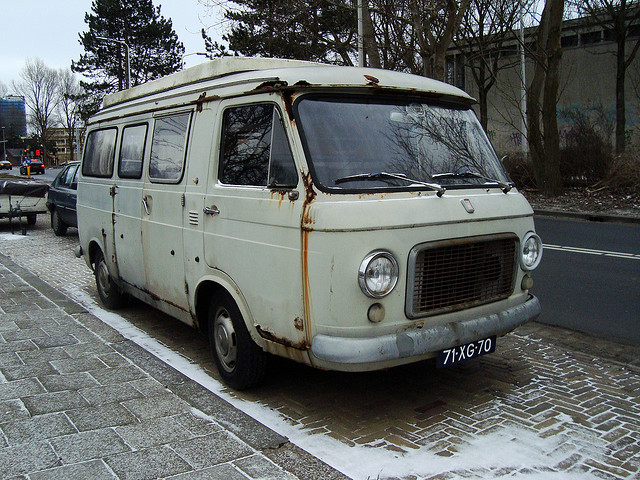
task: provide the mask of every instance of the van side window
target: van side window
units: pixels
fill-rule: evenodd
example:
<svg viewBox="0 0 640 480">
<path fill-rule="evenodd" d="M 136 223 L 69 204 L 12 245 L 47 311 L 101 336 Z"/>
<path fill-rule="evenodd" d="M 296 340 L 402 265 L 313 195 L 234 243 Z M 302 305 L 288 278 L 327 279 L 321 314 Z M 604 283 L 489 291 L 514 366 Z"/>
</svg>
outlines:
<svg viewBox="0 0 640 480">
<path fill-rule="evenodd" d="M 117 129 L 113 128 L 101 130 L 95 130 L 89 133 L 86 143 L 82 169 L 83 175 L 97 177 L 111 177 L 113 170 Z"/>
<path fill-rule="evenodd" d="M 220 172 L 219 178 L 221 183 L 233 185 L 284 187 L 295 187 L 297 183 L 297 175 L 293 159 L 279 113 L 273 104 L 257 104 L 228 108 L 224 113 L 223 118 Z"/>
<path fill-rule="evenodd" d="M 149 178 L 158 182 L 178 183 L 181 179 L 185 159 L 186 141 L 187 132 L 189 123 L 190 113 L 182 113 L 156 119 L 153 134 L 150 157 L 149 172 Z"/>
<path fill-rule="evenodd" d="M 123 129 L 120 151 L 120 155 L 118 167 L 118 175 L 122 178 L 140 178 L 142 173 L 142 168 L 144 153 L 144 149 L 148 125 L 144 125 L 128 126 Z"/>
</svg>

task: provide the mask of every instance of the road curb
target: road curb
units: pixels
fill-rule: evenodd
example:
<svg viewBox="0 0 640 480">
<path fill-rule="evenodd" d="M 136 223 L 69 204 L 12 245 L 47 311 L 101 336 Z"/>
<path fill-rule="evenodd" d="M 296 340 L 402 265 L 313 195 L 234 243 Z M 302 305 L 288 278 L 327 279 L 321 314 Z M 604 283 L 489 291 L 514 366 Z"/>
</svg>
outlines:
<svg viewBox="0 0 640 480">
<path fill-rule="evenodd" d="M 609 223 L 640 224 L 640 217 L 596 213 L 580 212 L 572 212 L 560 210 L 546 209 L 534 209 L 534 215 L 540 216 L 578 220 L 594 222 Z"/>
</svg>

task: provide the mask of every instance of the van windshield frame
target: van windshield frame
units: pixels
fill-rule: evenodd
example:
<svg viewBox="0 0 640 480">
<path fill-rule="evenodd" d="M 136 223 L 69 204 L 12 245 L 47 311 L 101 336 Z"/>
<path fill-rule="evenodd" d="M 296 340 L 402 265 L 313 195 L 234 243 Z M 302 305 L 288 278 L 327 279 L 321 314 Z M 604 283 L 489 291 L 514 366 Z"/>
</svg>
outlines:
<svg viewBox="0 0 640 480">
<path fill-rule="evenodd" d="M 449 189 L 486 188 L 511 183 L 487 136 L 470 106 L 451 103 L 429 101 L 419 97 L 384 97 L 368 95 L 325 95 L 317 93 L 300 96 L 294 104 L 294 114 L 308 164 L 315 184 L 320 190 L 330 193 L 361 193 L 365 192 L 433 190 L 434 183 Z"/>
</svg>

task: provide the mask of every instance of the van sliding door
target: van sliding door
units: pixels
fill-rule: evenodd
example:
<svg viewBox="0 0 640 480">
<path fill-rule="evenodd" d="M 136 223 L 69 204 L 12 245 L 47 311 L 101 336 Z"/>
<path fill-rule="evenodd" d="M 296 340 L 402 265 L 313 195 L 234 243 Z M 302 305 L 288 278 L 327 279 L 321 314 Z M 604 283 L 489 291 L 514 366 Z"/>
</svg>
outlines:
<svg viewBox="0 0 640 480">
<path fill-rule="evenodd" d="M 184 175 L 188 133 L 192 114 L 191 110 L 159 115 L 154 119 L 149 164 L 142 194 L 142 247 L 144 251 L 144 267 L 148 292 L 154 301 L 161 302 L 164 310 L 173 310 L 177 309 L 183 313 L 189 310 L 185 282 L 183 230 Z"/>
</svg>

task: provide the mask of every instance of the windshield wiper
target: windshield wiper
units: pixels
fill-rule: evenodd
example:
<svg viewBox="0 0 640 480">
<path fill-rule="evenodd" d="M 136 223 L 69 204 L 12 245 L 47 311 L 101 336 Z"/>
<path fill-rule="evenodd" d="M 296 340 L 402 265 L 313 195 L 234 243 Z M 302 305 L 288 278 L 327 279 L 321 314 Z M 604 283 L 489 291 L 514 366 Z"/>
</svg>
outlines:
<svg viewBox="0 0 640 480">
<path fill-rule="evenodd" d="M 468 171 L 466 172 L 455 173 L 453 172 L 447 172 L 439 173 L 431 175 L 433 179 L 460 178 L 475 178 L 483 180 L 490 183 L 495 183 L 505 194 L 509 192 L 513 187 L 513 186 L 500 181 L 480 174 L 475 172 Z"/>
<path fill-rule="evenodd" d="M 337 184 L 353 181 L 389 179 L 398 179 L 427 187 L 437 192 L 437 197 L 442 197 L 446 190 L 445 188 L 438 184 L 425 182 L 408 177 L 404 174 L 400 173 L 377 172 L 373 173 L 364 173 L 351 175 L 339 178 L 333 181 Z"/>
</svg>

